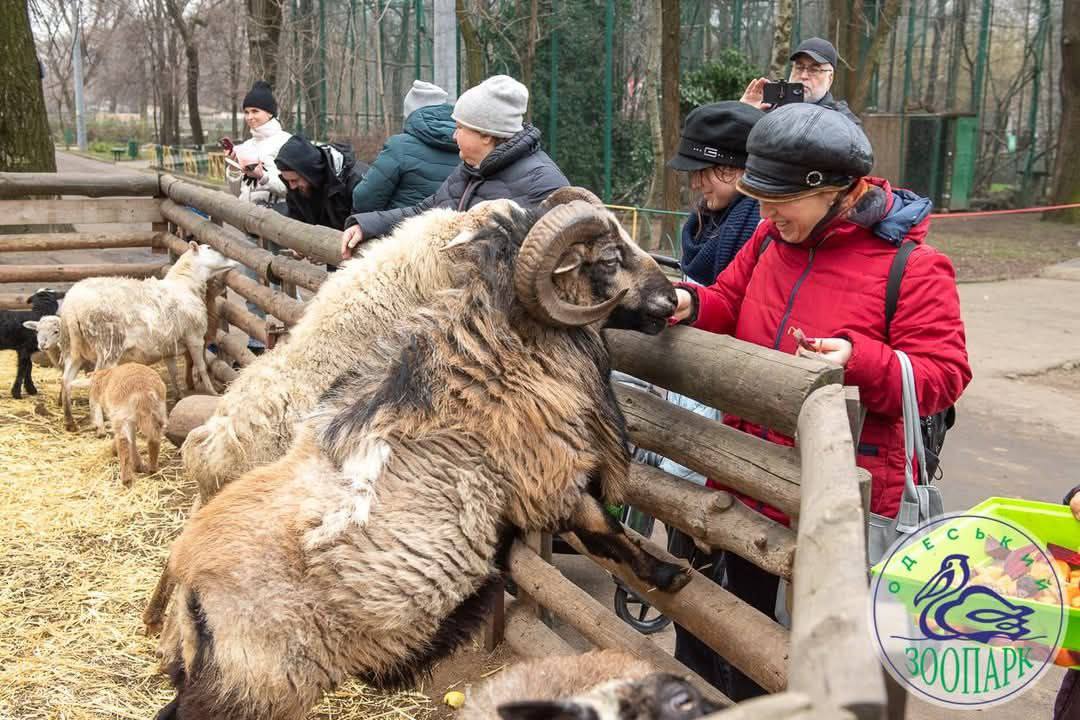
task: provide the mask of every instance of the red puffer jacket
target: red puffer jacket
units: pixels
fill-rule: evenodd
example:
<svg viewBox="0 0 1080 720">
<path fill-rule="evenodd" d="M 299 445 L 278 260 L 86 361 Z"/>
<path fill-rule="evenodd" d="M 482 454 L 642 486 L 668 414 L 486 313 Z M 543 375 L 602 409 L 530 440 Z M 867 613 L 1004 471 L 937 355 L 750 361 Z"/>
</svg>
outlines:
<svg viewBox="0 0 1080 720">
<path fill-rule="evenodd" d="M 797 345 L 788 328 L 801 328 L 808 337 L 844 337 L 854 344 L 845 372 L 845 383 L 857 386 L 868 413 L 857 449 L 857 464 L 873 474 L 871 511 L 890 517 L 897 513 L 904 483 L 901 371 L 893 349 L 905 350 L 913 365 L 920 411 L 924 415 L 936 413 L 954 404 L 971 378 L 954 270 L 948 258 L 924 243 L 929 225 L 930 202 L 904 190 L 894 191 L 885 180 L 868 177 L 854 206 L 830 223 L 811 241 L 794 246 L 782 241 L 774 224 L 766 219 L 712 286 L 686 289 L 697 292 L 698 310 L 694 327 L 793 353 Z M 885 292 L 890 265 L 901 241 L 918 242 L 908 261 L 887 343 L 885 335 Z M 781 444 L 793 445 L 791 438 L 732 416 L 725 416 L 726 424 Z M 788 519 L 780 512 L 745 496 L 742 500 L 780 522 Z M 759 258 L 759 251 L 766 237 L 773 238 Z"/>
</svg>

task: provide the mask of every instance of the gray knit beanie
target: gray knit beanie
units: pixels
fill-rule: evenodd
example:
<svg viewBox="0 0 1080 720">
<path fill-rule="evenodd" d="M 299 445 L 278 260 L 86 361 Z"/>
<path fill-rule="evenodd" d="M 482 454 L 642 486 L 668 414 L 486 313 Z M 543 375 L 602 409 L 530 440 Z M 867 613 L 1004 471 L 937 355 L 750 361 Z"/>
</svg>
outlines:
<svg viewBox="0 0 1080 720">
<path fill-rule="evenodd" d="M 414 80 L 411 88 L 404 99 L 404 117 L 408 118 L 415 110 L 424 107 L 447 103 L 448 95 L 446 91 L 434 84 L 419 80 Z"/>
<path fill-rule="evenodd" d="M 495 75 L 463 93 L 456 102 L 452 115 L 453 119 L 460 124 L 483 134 L 501 138 L 512 137 L 523 129 L 523 117 L 528 105 L 528 89 L 521 83 L 507 75 Z"/>
</svg>

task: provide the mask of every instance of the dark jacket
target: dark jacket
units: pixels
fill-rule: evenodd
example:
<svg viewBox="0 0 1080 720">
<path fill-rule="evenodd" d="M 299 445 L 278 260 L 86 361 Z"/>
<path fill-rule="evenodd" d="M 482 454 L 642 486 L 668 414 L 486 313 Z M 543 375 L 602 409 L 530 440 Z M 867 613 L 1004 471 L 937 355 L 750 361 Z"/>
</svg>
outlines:
<svg viewBox="0 0 1080 720">
<path fill-rule="evenodd" d="M 829 90 L 816 104 L 836 111 L 842 114 L 861 128 L 862 124 L 858 116 L 851 111 L 846 101 L 840 100 L 836 100 Z"/>
<path fill-rule="evenodd" d="M 356 160 L 347 146 L 316 145 L 301 136 L 293 136 L 281 147 L 275 160 L 278 170 L 291 170 L 302 176 L 312 187 L 310 194 L 306 195 L 297 190 L 289 189 L 286 196 L 289 217 L 308 224 L 326 226 L 338 230 L 343 230 L 345 221 L 351 210 L 352 190 L 362 179 L 367 165 Z"/>
<path fill-rule="evenodd" d="M 680 266 L 685 275 L 702 286 L 712 284 L 754 232 L 760 220 L 758 201 L 740 194 L 728 207 L 716 212 L 708 210 L 703 203 L 687 220 L 682 229 L 682 255 Z"/>
<path fill-rule="evenodd" d="M 901 374 L 895 348 L 907 352 L 913 365 L 920 412 L 927 416 L 954 405 L 971 378 L 954 270 L 948 258 L 926 243 L 931 202 L 905 190 L 893 190 L 885 180 L 866 177 L 854 206 L 826 225 L 813 240 L 795 245 L 781 241 L 774 222 L 766 220 L 711 287 L 686 287 L 698 298 L 693 326 L 791 354 L 797 349 L 789 328 L 801 328 L 808 337 L 840 337 L 851 341 L 853 349 L 844 371 L 845 384 L 859 387 L 861 402 L 868 412 L 857 446 L 857 464 L 872 474 L 871 511 L 891 518 L 897 514 L 905 480 Z M 885 283 L 898 246 L 905 241 L 916 243 L 901 284 L 898 305 L 886 337 L 885 318 Z M 724 423 L 778 444 L 793 445 L 792 438 L 726 413 Z M 780 512 L 744 497 L 744 501 L 780 521 L 787 520 Z M 759 256 L 759 250 L 766 237 L 774 239 Z"/>
<path fill-rule="evenodd" d="M 406 118 L 402 133 L 390 137 L 362 181 L 352 191 L 352 208 L 354 213 L 359 213 L 408 207 L 419 204 L 426 198 L 434 194 L 459 163 L 458 148 L 453 138 L 455 123 L 451 116 L 452 106 L 443 104 L 418 108 Z"/>
<path fill-rule="evenodd" d="M 568 180 L 550 158 L 540 148 L 540 131 L 531 125 L 526 125 L 523 130 L 495 148 L 476 169 L 461 162 L 434 194 L 419 204 L 408 208 L 355 214 L 348 219 L 346 226 L 360 225 L 365 241 L 389 234 L 395 226 L 403 220 L 433 208 L 451 208 L 464 211 L 484 200 L 509 199 L 529 207 L 536 206 L 554 190 L 569 185 Z"/>
</svg>

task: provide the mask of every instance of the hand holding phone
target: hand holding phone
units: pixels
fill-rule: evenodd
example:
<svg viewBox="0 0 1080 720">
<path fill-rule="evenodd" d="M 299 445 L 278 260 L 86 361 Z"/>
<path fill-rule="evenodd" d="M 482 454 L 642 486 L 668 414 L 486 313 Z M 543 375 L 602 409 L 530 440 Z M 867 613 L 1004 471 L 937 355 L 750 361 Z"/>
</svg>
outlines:
<svg viewBox="0 0 1080 720">
<path fill-rule="evenodd" d="M 782 80 L 775 82 L 769 82 L 762 85 L 762 99 L 764 103 L 774 106 L 784 105 L 794 103 L 803 102 L 805 88 L 802 83 L 791 83 Z"/>
</svg>

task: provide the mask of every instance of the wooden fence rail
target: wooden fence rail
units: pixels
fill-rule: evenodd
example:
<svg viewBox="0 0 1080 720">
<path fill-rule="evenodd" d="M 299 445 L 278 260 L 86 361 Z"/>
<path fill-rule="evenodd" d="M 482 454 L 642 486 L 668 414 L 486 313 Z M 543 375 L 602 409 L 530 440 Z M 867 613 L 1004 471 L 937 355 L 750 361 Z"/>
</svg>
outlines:
<svg viewBox="0 0 1080 720">
<path fill-rule="evenodd" d="M 106 176 L 95 173 L 0 173 L 0 200 L 67 195 L 95 198 L 118 197 L 153 197 L 159 195 L 160 190 L 157 178 L 153 175 L 137 173 L 121 176 Z"/>
<path fill-rule="evenodd" d="M 77 250 L 152 247 L 154 242 L 154 233 L 148 230 L 131 232 L 35 233 L 0 236 L 0 252 L 43 252 Z"/>
</svg>

